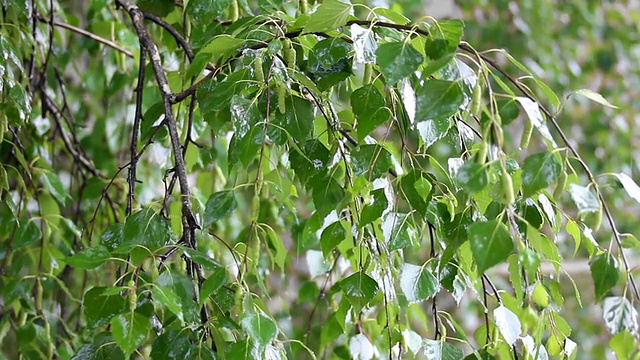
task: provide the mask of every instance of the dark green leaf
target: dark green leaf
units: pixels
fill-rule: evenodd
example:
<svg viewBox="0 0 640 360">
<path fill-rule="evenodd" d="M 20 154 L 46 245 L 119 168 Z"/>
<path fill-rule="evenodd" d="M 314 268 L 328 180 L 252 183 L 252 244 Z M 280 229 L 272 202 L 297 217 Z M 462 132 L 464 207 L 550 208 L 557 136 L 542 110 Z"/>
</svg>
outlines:
<svg viewBox="0 0 640 360">
<path fill-rule="evenodd" d="M 393 163 L 391 154 L 383 147 L 379 145 L 371 145 L 367 144 L 358 147 L 351 152 L 351 156 L 353 169 L 356 177 L 362 175 L 369 180 L 373 180 L 381 177 L 389 171 L 394 169 L 395 167 Z"/>
<path fill-rule="evenodd" d="M 388 205 L 388 200 L 385 194 L 385 189 L 378 189 L 371 192 L 372 202 L 371 204 L 367 204 L 362 210 L 360 221 L 361 222 L 357 225 L 361 228 L 370 223 L 376 220 L 381 218 L 383 212 L 387 209 Z"/>
<path fill-rule="evenodd" d="M 400 285 L 408 301 L 411 303 L 427 300 L 435 296 L 439 289 L 440 285 L 436 277 L 424 266 L 418 266 L 408 263 L 403 264 L 400 279 Z"/>
<path fill-rule="evenodd" d="M 285 102 L 287 111 L 284 115 L 277 111 L 273 122 L 284 129 L 293 140 L 299 143 L 304 143 L 312 132 L 313 128 L 314 113 L 313 106 L 310 102 L 302 98 L 295 96 L 287 96 Z M 268 135 L 277 143 L 281 145 L 285 144 L 287 139 L 285 135 L 279 134 L 283 131 L 274 125 L 268 128 Z"/>
<path fill-rule="evenodd" d="M 620 273 L 616 260 L 609 252 L 602 252 L 590 258 L 590 262 L 591 275 L 594 283 L 596 300 L 599 301 L 609 292 L 609 290 L 615 286 L 619 279 Z"/>
<path fill-rule="evenodd" d="M 194 249 L 187 247 L 181 247 L 182 250 L 196 263 L 202 266 L 203 269 L 205 270 L 214 272 L 219 270 L 220 268 L 224 268 L 223 265 L 214 260 L 206 254 Z"/>
<path fill-rule="evenodd" d="M 142 246 L 150 251 L 154 251 L 170 242 L 174 236 L 169 222 L 163 217 L 150 208 L 146 208 L 129 216 L 126 221 L 124 227 L 124 235 L 122 245 L 117 248 L 114 252 L 122 254 L 131 252 L 135 247 Z"/>
<path fill-rule="evenodd" d="M 111 255 L 106 247 L 102 245 L 98 245 L 98 246 L 85 249 L 74 255 L 70 257 L 67 257 L 64 261 L 69 265 L 75 268 L 86 269 L 92 269 L 97 267 L 108 261 Z"/>
<path fill-rule="evenodd" d="M 474 194 L 484 189 L 489 184 L 489 178 L 487 168 L 480 164 L 473 162 L 466 162 L 458 171 L 457 176 L 457 180 L 461 187 L 470 194 Z"/>
<path fill-rule="evenodd" d="M 200 299 L 201 303 L 205 301 L 208 297 L 219 289 L 228 282 L 228 277 L 227 272 L 225 268 L 220 268 L 213 272 L 204 282 L 201 286 L 200 291 Z"/>
<path fill-rule="evenodd" d="M 86 292 L 83 299 L 83 311 L 87 322 L 87 326 L 91 329 L 108 323 L 114 315 L 120 314 L 126 311 L 125 305 L 126 299 L 118 294 L 116 295 L 104 295 L 103 292 L 110 288 L 104 287 L 94 287 Z"/>
<path fill-rule="evenodd" d="M 478 273 L 482 274 L 486 270 L 499 263 L 506 260 L 514 248 L 513 241 L 505 225 L 495 220 L 486 222 L 476 222 L 469 227 L 469 236 L 471 244 L 471 250 L 477 265 Z"/>
<path fill-rule="evenodd" d="M 151 352 L 151 358 L 155 360 L 165 359 L 170 360 L 184 360 L 189 358 L 188 356 L 191 348 L 193 347 L 188 336 L 187 337 L 184 331 L 169 330 L 156 338 L 153 344 Z"/>
<path fill-rule="evenodd" d="M 140 9 L 157 15 L 161 17 L 164 17 L 171 13 L 175 7 L 175 0 L 142 0 L 137 3 Z"/>
<path fill-rule="evenodd" d="M 404 195 L 404 197 L 415 210 L 424 217 L 426 217 L 428 204 L 430 200 L 431 195 L 424 197 L 417 191 L 416 184 L 420 184 L 417 186 L 423 190 L 420 191 L 424 193 L 424 182 L 432 183 L 431 182 L 428 174 L 417 170 L 412 170 L 400 178 L 400 186 Z"/>
<path fill-rule="evenodd" d="M 390 42 L 382 44 L 377 48 L 376 55 L 378 64 L 386 79 L 388 84 L 392 85 L 395 84 L 404 78 L 414 73 L 423 62 L 423 56 L 412 46 L 410 42 L 403 41 L 401 42 Z"/>
<path fill-rule="evenodd" d="M 37 224 L 33 221 L 22 219 L 19 226 L 16 228 L 13 244 L 13 248 L 19 248 L 28 245 L 32 244 L 41 239 L 42 233 Z"/>
<path fill-rule="evenodd" d="M 337 245 L 347 238 L 347 234 L 345 229 L 341 222 L 339 221 L 331 224 L 324 229 L 321 235 L 320 243 L 323 254 L 326 256 L 331 253 L 331 251 L 337 247 Z"/>
<path fill-rule="evenodd" d="M 362 272 L 357 272 L 339 282 L 340 288 L 348 300 L 357 312 L 358 312 L 372 300 L 377 293 L 379 288 L 378 285 L 374 279 Z"/>
<path fill-rule="evenodd" d="M 82 346 L 71 359 L 72 360 L 124 360 L 125 356 L 120 348 L 116 346 L 110 333 L 98 333 L 94 338 L 93 342 Z"/>
<path fill-rule="evenodd" d="M 296 175 L 304 185 L 315 175 L 326 170 L 329 164 L 331 153 L 319 140 L 315 139 L 313 140 L 309 140 L 301 146 L 302 153 L 294 148 L 289 151 L 289 157 L 292 169 L 294 170 Z"/>
<path fill-rule="evenodd" d="M 203 218 L 203 227 L 206 228 L 233 212 L 237 206 L 237 202 L 233 191 L 229 190 L 217 192 L 211 195 L 207 201 Z"/>
<path fill-rule="evenodd" d="M 164 271 L 160 275 L 156 280 L 155 285 L 152 290 L 153 296 L 155 300 L 164 305 L 182 321 L 188 324 L 193 324 L 199 322 L 199 312 L 198 307 L 194 299 L 193 284 L 191 280 L 184 275 L 174 272 Z"/>
<path fill-rule="evenodd" d="M 216 116 L 216 112 L 223 111 L 230 112 L 230 100 L 234 95 L 238 94 L 247 87 L 248 83 L 246 80 L 251 78 L 250 73 L 248 69 L 243 69 L 232 73 L 222 81 L 217 81 L 211 80 L 205 82 L 199 86 L 197 100 L 204 119 L 209 123 L 218 124 L 219 122 Z"/>
<path fill-rule="evenodd" d="M 360 142 L 372 131 L 391 117 L 391 112 L 386 106 L 385 98 L 374 85 L 366 85 L 352 92 L 350 99 L 352 110 L 358 121 L 357 126 L 357 136 Z"/>
<path fill-rule="evenodd" d="M 189 16 L 192 23 L 207 23 L 215 21 L 219 17 L 229 8 L 232 0 L 190 0 L 185 10 L 187 15 Z"/>
<path fill-rule="evenodd" d="M 238 133 L 234 133 L 229 146 L 229 165 L 230 169 L 236 164 L 240 163 L 248 168 L 259 153 L 260 147 L 264 144 L 265 138 L 265 131 L 264 127 L 260 125 L 253 126 L 242 138 Z"/>
<path fill-rule="evenodd" d="M 152 328 L 150 319 L 136 312 L 127 312 L 129 313 L 116 315 L 111 321 L 111 329 L 115 342 L 122 350 L 128 356 L 134 352 L 146 339 L 150 330 Z"/>
<path fill-rule="evenodd" d="M 5 306 L 10 306 L 15 300 L 24 298 L 28 298 L 33 287 L 32 282 L 24 279 L 15 279 L 3 284 L 2 290 L 2 295 Z"/>
<path fill-rule="evenodd" d="M 102 235 L 100 244 L 105 246 L 108 250 L 112 251 L 121 246 L 124 240 L 124 224 L 120 223 L 115 223 L 108 228 Z"/>
<path fill-rule="evenodd" d="M 309 180 L 309 186 L 312 186 L 314 204 L 319 216 L 323 218 L 338 206 L 341 202 L 344 196 L 344 190 L 335 179 L 328 175 L 320 174 Z"/>
<path fill-rule="evenodd" d="M 305 33 L 324 32 L 334 30 L 346 24 L 349 18 L 352 7 L 350 3 L 339 0 L 325 0 L 309 18 L 303 32 Z"/>
<path fill-rule="evenodd" d="M 554 182 L 558 177 L 562 170 L 562 166 L 553 153 L 547 152 L 543 152 L 531 155 L 525 159 L 522 169 L 522 182 L 523 194 L 525 197 L 529 197 L 539 190 L 545 188 Z"/>
<path fill-rule="evenodd" d="M 340 38 L 327 38 L 317 43 L 309 54 L 308 67 L 310 74 L 314 75 L 317 87 L 321 90 L 325 90 L 350 76 L 352 72 L 352 59 L 350 55 L 353 46 Z"/>
<path fill-rule="evenodd" d="M 448 118 L 458 112 L 464 101 L 464 96 L 461 88 L 458 82 L 434 79 L 426 80 L 423 86 L 417 88 L 416 95 L 417 100 L 416 109 L 416 122 Z M 433 129 L 443 132 L 438 126 Z"/>
</svg>

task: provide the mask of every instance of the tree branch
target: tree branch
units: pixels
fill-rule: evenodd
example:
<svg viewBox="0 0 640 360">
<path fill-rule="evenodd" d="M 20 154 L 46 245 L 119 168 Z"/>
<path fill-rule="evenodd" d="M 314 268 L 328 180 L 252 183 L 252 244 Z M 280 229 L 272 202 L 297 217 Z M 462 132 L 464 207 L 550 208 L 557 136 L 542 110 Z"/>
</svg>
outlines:
<svg viewBox="0 0 640 360">
<path fill-rule="evenodd" d="M 185 164 L 182 156 L 181 145 L 177 127 L 177 122 L 172 109 L 175 96 L 170 87 L 165 73 L 162 66 L 162 62 L 158 48 L 144 26 L 144 14 L 132 0 L 117 0 L 117 4 L 123 7 L 128 12 L 140 41 L 141 47 L 141 51 L 145 51 L 149 56 L 163 101 L 165 118 L 165 123 L 168 129 L 173 151 L 175 170 L 177 174 L 180 185 L 182 209 L 183 221 L 183 225 L 189 228 L 197 228 L 198 226 L 192 212 L 190 187 L 188 182 Z M 185 229 L 185 233 L 189 233 L 188 229 Z"/>
</svg>

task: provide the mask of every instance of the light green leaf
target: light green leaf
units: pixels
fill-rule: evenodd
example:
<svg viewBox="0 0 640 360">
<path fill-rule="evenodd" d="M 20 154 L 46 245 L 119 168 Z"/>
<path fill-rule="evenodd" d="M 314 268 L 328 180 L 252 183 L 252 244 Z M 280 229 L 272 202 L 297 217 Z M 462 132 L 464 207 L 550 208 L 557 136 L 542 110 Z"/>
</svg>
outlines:
<svg viewBox="0 0 640 360">
<path fill-rule="evenodd" d="M 65 258 L 64 261 L 69 265 L 75 268 L 84 269 L 92 269 L 97 267 L 108 261 L 111 255 L 106 247 L 102 245 L 98 245 L 98 246 L 85 249 L 70 257 Z"/>
<path fill-rule="evenodd" d="M 150 319 L 141 314 L 134 312 L 129 312 L 129 313 L 117 315 L 111 321 L 111 328 L 114 339 L 117 345 L 122 349 L 126 356 L 128 356 L 134 352 L 146 339 L 150 330 L 152 328 Z"/>
<path fill-rule="evenodd" d="M 47 171 L 43 171 L 40 178 L 44 186 L 47 190 L 62 206 L 66 205 L 67 201 L 71 199 L 70 195 L 66 191 L 59 177 L 55 173 Z"/>
<path fill-rule="evenodd" d="M 621 183 L 623 187 L 629 196 L 640 203 L 640 188 L 633 179 L 629 176 L 623 173 L 615 174 Z"/>
<path fill-rule="evenodd" d="M 591 100 L 604 106 L 616 109 L 618 109 L 618 107 L 610 103 L 600 94 L 591 90 L 587 89 L 580 89 L 574 91 L 573 94 L 583 96 L 590 100 Z"/>
<path fill-rule="evenodd" d="M 421 172 L 414 169 L 404 175 L 400 179 L 400 186 L 404 195 L 404 197 L 417 212 L 423 216 L 426 216 L 428 204 L 430 200 L 432 191 L 432 185 L 428 195 L 424 196 L 425 191 L 428 187 L 424 182 L 431 184 L 431 182 L 427 173 Z M 420 191 L 419 193 L 415 185 L 419 183 Z"/>
<path fill-rule="evenodd" d="M 603 309 L 603 317 L 608 330 L 611 335 L 615 335 L 626 330 L 631 331 L 635 331 L 637 324 L 637 312 L 629 300 L 621 296 L 614 296 L 605 298 L 602 305 Z"/>
<path fill-rule="evenodd" d="M 548 140 L 552 144 L 554 148 L 558 146 L 557 145 L 546 124 L 537 102 L 525 97 L 516 97 L 516 100 L 520 103 L 532 124 L 544 138 Z"/>
<path fill-rule="evenodd" d="M 310 16 L 302 33 L 326 32 L 327 31 L 335 30 L 340 27 L 346 25 L 352 9 L 352 5 L 348 1 L 334 0 L 325 0 L 314 13 Z"/>
<path fill-rule="evenodd" d="M 440 285 L 437 278 L 428 270 L 426 266 L 419 266 L 407 263 L 404 263 L 402 267 L 400 279 L 400 285 L 404 294 L 409 302 L 412 303 L 423 301 L 431 298 L 436 295 L 439 289 Z"/>
<path fill-rule="evenodd" d="M 377 62 L 389 85 L 395 84 L 404 78 L 410 75 L 417 70 L 424 60 L 422 55 L 412 46 L 410 42 L 389 42 L 380 45 L 376 52 Z"/>
<path fill-rule="evenodd" d="M 579 211 L 579 213 L 592 212 L 596 212 L 600 211 L 600 205 L 598 200 L 594 192 L 588 187 L 584 187 L 574 183 L 569 185 L 569 192 Z"/>
<path fill-rule="evenodd" d="M 612 288 L 617 284 L 620 274 L 616 260 L 609 252 L 601 252 L 592 257 L 589 262 L 595 290 L 595 297 L 597 301 L 600 301 L 609 291 Z"/>
<path fill-rule="evenodd" d="M 237 202 L 233 191 L 229 190 L 221 191 L 215 193 L 210 196 L 205 206 L 205 210 L 203 220 L 203 227 L 207 228 L 214 223 L 218 221 L 234 211 L 237 206 Z"/>
<path fill-rule="evenodd" d="M 507 259 L 514 248 L 513 241 L 505 225 L 495 220 L 486 222 L 476 222 L 469 227 L 469 235 L 472 253 L 478 268 L 478 273 L 482 274 L 486 270 L 499 263 Z"/>
<path fill-rule="evenodd" d="M 249 337 L 259 349 L 264 350 L 268 344 L 275 339 L 278 333 L 278 329 L 276 323 L 269 317 L 261 311 L 256 312 L 248 312 L 243 315 L 240 321 L 240 325 L 245 331 Z"/>
<path fill-rule="evenodd" d="M 527 197 L 531 196 L 537 191 L 545 188 L 554 182 L 559 176 L 562 170 L 562 166 L 553 153 L 547 152 L 543 152 L 531 155 L 525 159 L 522 169 L 522 181 L 523 195 Z"/>
<path fill-rule="evenodd" d="M 224 13 L 229 7 L 231 3 L 231 0 L 190 0 L 186 8 L 186 12 L 192 23 L 202 23 L 202 24 L 213 21 Z"/>
</svg>

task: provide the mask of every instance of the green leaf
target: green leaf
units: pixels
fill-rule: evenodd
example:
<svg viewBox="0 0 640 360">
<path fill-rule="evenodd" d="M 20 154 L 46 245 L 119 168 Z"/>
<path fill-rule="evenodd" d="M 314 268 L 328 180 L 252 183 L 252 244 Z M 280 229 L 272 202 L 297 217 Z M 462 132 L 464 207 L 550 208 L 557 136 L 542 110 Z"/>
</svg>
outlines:
<svg viewBox="0 0 640 360">
<path fill-rule="evenodd" d="M 13 243 L 13 247 L 16 249 L 24 246 L 29 245 L 34 243 L 42 238 L 42 233 L 39 226 L 33 221 L 22 219 L 16 230 Z"/>
<path fill-rule="evenodd" d="M 419 266 L 407 263 L 403 264 L 400 279 L 400 285 L 404 294 L 409 302 L 412 303 L 423 301 L 431 298 L 436 295 L 439 289 L 440 285 L 436 277 L 428 270 L 426 266 Z"/>
<path fill-rule="evenodd" d="M 594 192 L 588 187 L 584 187 L 574 183 L 569 185 L 569 192 L 571 196 L 577 207 L 580 214 L 588 212 L 596 212 L 600 211 L 600 204 Z"/>
<path fill-rule="evenodd" d="M 284 115 L 277 111 L 273 123 L 283 128 L 293 140 L 299 143 L 304 143 L 313 132 L 314 108 L 310 102 L 297 96 L 287 96 L 285 102 L 287 111 Z M 273 139 L 280 145 L 284 145 L 287 139 L 285 135 L 279 134 L 283 131 L 275 126 L 269 126 L 268 131 L 269 137 Z"/>
<path fill-rule="evenodd" d="M 379 289 L 378 285 L 374 279 L 362 272 L 358 272 L 340 281 L 340 288 L 357 313 L 372 300 L 377 293 Z"/>
<path fill-rule="evenodd" d="M 448 118 L 458 112 L 464 101 L 464 96 L 461 88 L 458 82 L 434 79 L 426 80 L 423 86 L 417 88 L 416 95 L 417 99 L 416 112 L 416 122 L 431 120 Z"/>
<path fill-rule="evenodd" d="M 217 192 L 211 195 L 207 201 L 203 218 L 203 227 L 206 228 L 233 212 L 237 206 L 237 202 L 233 191 L 229 190 Z"/>
<path fill-rule="evenodd" d="M 105 324 L 109 323 L 112 317 L 126 311 L 125 305 L 126 299 L 118 294 L 116 295 L 104 295 L 103 292 L 110 288 L 106 287 L 93 287 L 85 293 L 83 300 L 83 310 L 88 328 L 92 329 Z"/>
<path fill-rule="evenodd" d="M 210 275 L 202 284 L 200 288 L 200 299 L 201 305 L 206 301 L 208 297 L 219 289 L 228 282 L 228 277 L 227 272 L 225 268 L 219 268 Z"/>
<path fill-rule="evenodd" d="M 155 360 L 160 359 L 183 360 L 188 359 L 189 352 L 192 346 L 191 341 L 184 331 L 168 330 L 156 338 L 153 344 L 151 352 L 151 358 Z"/>
<path fill-rule="evenodd" d="M 74 255 L 70 257 L 65 258 L 64 261 L 69 265 L 75 268 L 84 269 L 92 269 L 97 267 L 108 261 L 111 255 L 106 247 L 102 245 L 98 245 L 98 246 L 85 249 Z"/>
<path fill-rule="evenodd" d="M 344 240 L 348 237 L 345 229 L 341 222 L 338 221 L 331 224 L 324 229 L 321 235 L 320 243 L 323 255 L 326 257 L 334 249 Z"/>
<path fill-rule="evenodd" d="M 328 167 L 331 155 L 328 149 L 317 139 L 315 139 L 306 141 L 300 148 L 301 152 L 294 148 L 289 151 L 289 157 L 292 169 L 294 170 L 296 175 L 304 185 L 315 175 L 323 171 Z"/>
<path fill-rule="evenodd" d="M 587 89 L 581 89 L 573 91 L 573 94 L 583 96 L 590 100 L 591 100 L 604 106 L 616 109 L 620 108 L 614 105 L 613 105 L 609 102 L 600 94 L 591 90 Z"/>
<path fill-rule="evenodd" d="M 233 56 L 244 43 L 245 39 L 239 39 L 226 34 L 222 34 L 217 36 L 216 36 L 198 52 L 197 56 L 208 54 L 209 61 L 216 63 L 219 59 L 223 61 L 227 58 Z"/>
<path fill-rule="evenodd" d="M 514 248 L 513 241 L 505 225 L 495 220 L 484 222 L 476 222 L 469 227 L 469 235 L 472 253 L 477 266 L 478 273 L 482 274 L 488 269 L 501 262 L 506 260 Z"/>
<path fill-rule="evenodd" d="M 120 223 L 116 223 L 108 227 L 101 237 L 100 245 L 104 245 L 109 251 L 113 251 L 123 244 L 124 238 L 124 224 Z"/>
<path fill-rule="evenodd" d="M 136 312 L 129 312 L 129 313 L 117 315 L 111 321 L 111 330 L 116 344 L 122 349 L 126 356 L 128 356 L 134 352 L 146 339 L 152 327 L 150 319 Z"/>
<path fill-rule="evenodd" d="M 610 289 L 614 287 L 618 281 L 620 274 L 616 260 L 609 252 L 601 252 L 592 257 L 589 262 L 595 290 L 595 297 L 596 301 L 600 301 L 608 293 Z"/>
<path fill-rule="evenodd" d="M 430 187 L 426 186 L 426 183 L 432 184 L 428 174 L 414 169 L 404 175 L 400 179 L 400 186 L 405 198 L 416 211 L 424 217 L 426 217 L 428 205 L 433 191 L 432 186 Z M 429 195 L 423 196 L 426 189 L 429 189 Z M 418 188 L 416 188 L 416 184 L 418 184 Z M 420 192 L 417 191 L 419 187 Z"/>
<path fill-rule="evenodd" d="M 232 0 L 190 0 L 185 10 L 187 15 L 189 16 L 192 23 L 208 23 L 214 21 L 224 13 L 230 6 Z"/>
<path fill-rule="evenodd" d="M 352 73 L 352 59 L 351 55 L 352 49 L 352 45 L 345 41 L 339 38 L 327 38 L 317 43 L 309 54 L 308 63 L 308 71 L 313 76 L 318 88 L 323 91 L 328 89 L 332 86 L 349 77 Z"/>
<path fill-rule="evenodd" d="M 380 219 L 383 213 L 387 208 L 389 203 L 387 198 L 385 194 L 385 189 L 376 189 L 371 192 L 372 202 L 371 204 L 367 204 L 362 210 L 360 221 L 358 225 L 361 228 L 370 223 L 378 219 Z"/>
<path fill-rule="evenodd" d="M 375 129 L 386 121 L 390 119 L 391 115 L 390 111 L 386 106 L 385 98 L 375 86 L 371 85 L 366 85 L 352 92 L 350 99 L 352 110 L 358 121 L 356 127 L 358 140 L 361 141 Z"/>
<path fill-rule="evenodd" d="M 463 34 L 464 24 L 461 20 L 454 19 L 456 20 L 439 20 L 430 27 L 430 37 L 425 40 L 425 52 L 428 57 L 434 60 L 439 59 L 447 55 L 455 52 Z"/>
<path fill-rule="evenodd" d="M 257 312 L 248 312 L 243 315 L 240 321 L 240 325 L 257 347 L 262 350 L 276 338 L 278 333 L 278 329 L 275 321 L 261 311 Z"/>
<path fill-rule="evenodd" d="M 325 0 L 309 18 L 304 28 L 303 33 L 325 32 L 328 31 L 335 30 L 339 27 L 346 25 L 349 18 L 352 6 L 348 1 L 334 0 Z"/>
<path fill-rule="evenodd" d="M 136 247 L 141 246 L 152 252 L 169 243 L 173 237 L 171 226 L 168 220 L 150 208 L 146 208 L 129 216 L 126 221 L 124 227 L 124 232 L 123 243 L 114 251 L 119 254 L 128 253 Z"/>
<path fill-rule="evenodd" d="M 444 341 L 440 340 L 423 339 L 424 354 L 425 354 L 427 359 L 450 360 L 462 360 L 464 355 L 462 350 Z"/>
<path fill-rule="evenodd" d="M 408 42 L 390 42 L 382 44 L 377 48 L 376 55 L 378 64 L 385 77 L 388 84 L 391 85 L 395 84 L 406 77 L 414 73 L 423 62 L 423 56 Z"/>
<path fill-rule="evenodd" d="M 356 177 L 362 175 L 371 181 L 381 177 L 391 169 L 396 168 L 393 163 L 391 154 L 382 146 L 378 145 L 367 144 L 358 147 L 351 152 L 351 156 L 353 169 Z"/>
<path fill-rule="evenodd" d="M 388 245 L 390 251 L 392 251 L 406 248 L 417 243 L 419 237 L 418 232 L 411 221 L 411 214 L 403 214 L 391 212 L 385 216 L 382 226 L 384 237 Z"/>
<path fill-rule="evenodd" d="M 543 152 L 531 155 L 525 159 L 522 169 L 522 181 L 523 195 L 527 197 L 531 196 L 537 191 L 545 188 L 554 182 L 559 176 L 562 170 L 562 166 L 552 152 Z"/>
<path fill-rule="evenodd" d="M 196 324 L 200 320 L 198 307 L 194 299 L 194 295 L 193 282 L 183 274 L 174 272 L 164 271 L 160 275 L 156 280 L 155 285 L 152 290 L 153 298 L 159 303 L 164 305 L 173 313 L 177 316 L 180 321 L 189 324 Z"/>
<path fill-rule="evenodd" d="M 66 206 L 67 201 L 71 199 L 70 195 L 66 191 L 62 183 L 59 178 L 55 173 L 47 171 L 43 171 L 40 178 L 44 186 L 47 190 L 58 202 L 61 206 Z"/>
<path fill-rule="evenodd" d="M 309 185 L 312 189 L 313 200 L 316 210 L 321 218 L 323 218 L 338 206 L 341 202 L 345 194 L 344 190 L 337 181 L 327 174 L 322 173 L 309 180 Z"/>
<path fill-rule="evenodd" d="M 214 260 L 206 254 L 204 253 L 186 246 L 180 246 L 181 250 L 185 252 L 191 259 L 191 260 L 200 265 L 201 265 L 204 270 L 215 272 L 224 267 L 223 265 Z"/>
<path fill-rule="evenodd" d="M 83 345 L 70 360 L 124 360 L 125 357 L 121 349 L 115 344 L 111 334 L 107 333 L 98 333 L 93 339 L 92 343 Z"/>
<path fill-rule="evenodd" d="M 236 164 L 241 164 L 245 167 L 249 167 L 256 157 L 259 152 L 260 148 L 264 143 L 266 134 L 264 127 L 260 125 L 253 126 L 246 135 L 242 136 L 235 132 L 229 144 L 229 161 L 228 161 L 230 169 Z"/>
<path fill-rule="evenodd" d="M 250 82 L 244 81 L 251 78 L 249 69 L 242 69 L 232 73 L 221 81 L 211 80 L 205 82 L 198 87 L 198 95 L 197 99 L 200 109 L 204 118 L 207 122 L 217 124 L 217 120 L 216 113 L 222 111 L 230 112 L 231 97 L 241 92 Z"/>
<path fill-rule="evenodd" d="M 470 194 L 474 194 L 483 190 L 489 183 L 489 178 L 487 170 L 483 165 L 473 162 L 466 162 L 458 171 L 457 176 L 457 180 L 461 187 Z"/>
</svg>

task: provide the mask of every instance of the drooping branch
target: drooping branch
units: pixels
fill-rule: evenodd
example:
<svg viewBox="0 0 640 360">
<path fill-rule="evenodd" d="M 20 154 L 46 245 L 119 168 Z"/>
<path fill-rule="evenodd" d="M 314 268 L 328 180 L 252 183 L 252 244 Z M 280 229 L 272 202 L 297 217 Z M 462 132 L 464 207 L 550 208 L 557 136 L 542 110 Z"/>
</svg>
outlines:
<svg viewBox="0 0 640 360">
<path fill-rule="evenodd" d="M 117 4 L 123 7 L 128 12 L 136 32 L 140 40 L 141 50 L 148 54 L 162 98 L 164 109 L 165 120 L 164 121 L 168 129 L 173 152 L 175 171 L 177 175 L 180 186 L 183 220 L 183 225 L 193 229 L 198 227 L 196 220 L 192 212 L 190 187 L 188 182 L 185 164 L 182 155 L 182 147 L 177 128 L 177 122 L 173 112 L 174 94 L 170 88 L 166 74 L 162 66 L 162 62 L 158 48 L 144 26 L 144 14 L 132 0 L 117 0 Z M 185 229 L 185 233 L 190 232 Z"/>
<path fill-rule="evenodd" d="M 584 160 L 573 145 L 572 145 L 553 114 L 534 97 L 529 90 L 516 79 L 508 73 L 499 65 L 495 61 L 483 54 L 478 54 L 482 60 L 488 64 L 502 75 L 526 97 L 537 104 L 540 110 L 547 118 L 554 128 L 555 128 L 564 144 L 578 162 L 596 191 L 597 196 L 603 208 L 605 215 L 613 234 L 613 237 L 620 252 L 624 267 L 627 274 L 628 281 L 632 288 L 635 297 L 640 300 L 640 293 L 634 279 L 631 271 L 632 269 L 627 258 L 622 252 L 623 247 L 621 237 L 613 216 L 597 183 L 594 175 Z M 462 50 L 469 53 L 476 54 L 477 52 L 465 43 L 461 43 L 458 47 Z"/>
</svg>

